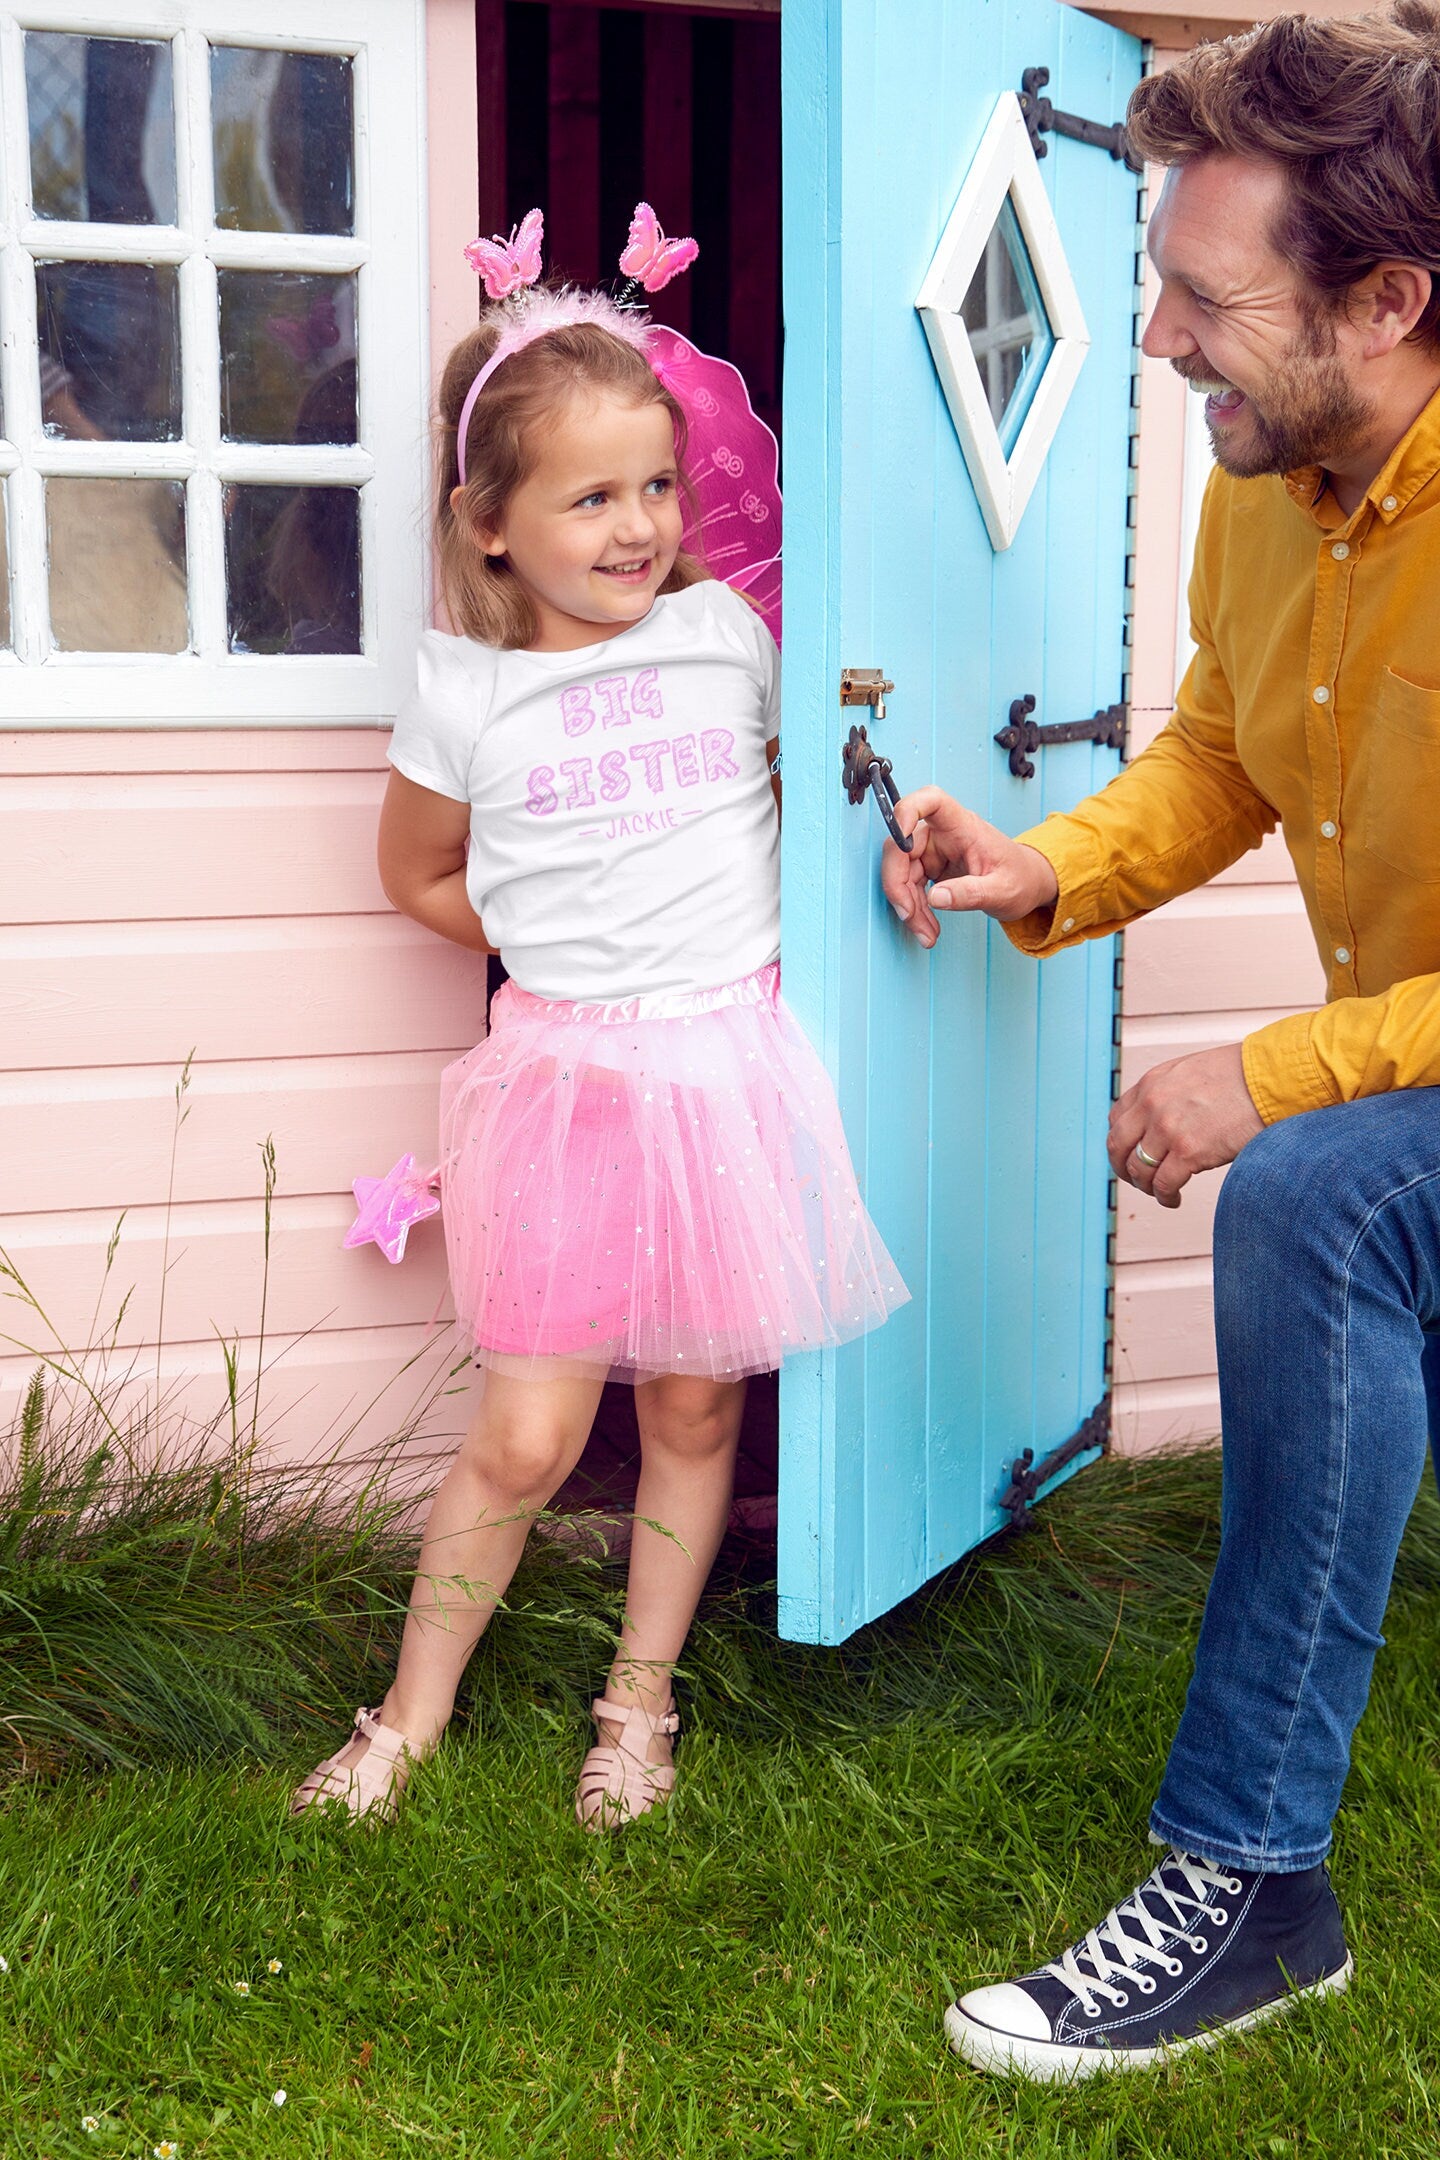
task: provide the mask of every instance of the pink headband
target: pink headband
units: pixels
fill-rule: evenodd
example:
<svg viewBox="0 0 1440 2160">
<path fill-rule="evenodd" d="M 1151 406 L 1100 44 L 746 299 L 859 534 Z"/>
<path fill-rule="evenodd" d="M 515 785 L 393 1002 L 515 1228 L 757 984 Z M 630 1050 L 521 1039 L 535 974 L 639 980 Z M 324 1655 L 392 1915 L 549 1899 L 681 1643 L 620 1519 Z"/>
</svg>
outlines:
<svg viewBox="0 0 1440 2160">
<path fill-rule="evenodd" d="M 646 292 L 657 292 L 699 256 L 695 240 L 666 238 L 649 204 L 637 204 L 619 266 L 630 282 L 619 302 L 602 293 L 566 289 L 557 293 L 531 292 L 541 273 L 543 213 L 534 208 L 507 238 L 478 239 L 465 249 L 467 259 L 480 275 L 490 299 L 511 302 L 513 318 L 469 388 L 457 424 L 457 465 L 460 484 L 465 485 L 468 428 L 478 397 L 502 362 L 549 332 L 581 323 L 595 323 L 648 357 L 649 319 L 625 305 L 633 288 L 641 284 Z"/>
</svg>

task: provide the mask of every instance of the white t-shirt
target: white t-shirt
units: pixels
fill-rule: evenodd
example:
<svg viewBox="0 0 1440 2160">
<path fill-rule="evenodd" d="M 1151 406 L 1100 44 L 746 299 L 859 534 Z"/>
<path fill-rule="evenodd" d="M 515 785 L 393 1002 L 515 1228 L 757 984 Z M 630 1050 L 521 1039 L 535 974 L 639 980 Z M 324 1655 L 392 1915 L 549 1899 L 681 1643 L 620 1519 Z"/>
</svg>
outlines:
<svg viewBox="0 0 1440 2160">
<path fill-rule="evenodd" d="M 778 831 L 765 747 L 779 733 L 779 653 L 756 613 L 723 583 L 709 580 L 657 599 L 645 619 L 609 640 L 570 652 L 501 651 L 432 630 L 421 637 L 417 687 L 396 718 L 389 756 L 401 774 L 472 808 L 466 891 L 519 986 L 543 998 L 607 1000 L 650 992 L 702 990 L 743 976 L 777 958 L 779 947 Z"/>
</svg>

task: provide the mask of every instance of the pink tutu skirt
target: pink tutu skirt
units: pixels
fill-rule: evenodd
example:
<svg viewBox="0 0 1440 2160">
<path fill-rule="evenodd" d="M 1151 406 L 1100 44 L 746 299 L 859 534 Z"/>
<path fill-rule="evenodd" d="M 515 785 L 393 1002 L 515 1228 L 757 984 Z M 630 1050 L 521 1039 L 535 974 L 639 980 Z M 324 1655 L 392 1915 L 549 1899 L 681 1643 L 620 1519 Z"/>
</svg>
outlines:
<svg viewBox="0 0 1440 2160">
<path fill-rule="evenodd" d="M 442 1081 L 442 1191 L 452 1290 L 458 1316 L 484 1366 L 524 1377 L 576 1375 L 642 1380 L 667 1372 L 728 1379 L 775 1368 L 792 1351 L 840 1343 L 876 1326 L 909 1295 L 861 1202 L 829 1076 L 779 996 L 779 967 L 773 964 L 739 981 L 699 993 L 646 995 L 607 1003 L 552 1002 L 506 984 L 494 1001 L 490 1037 L 445 1070 Z"/>
</svg>

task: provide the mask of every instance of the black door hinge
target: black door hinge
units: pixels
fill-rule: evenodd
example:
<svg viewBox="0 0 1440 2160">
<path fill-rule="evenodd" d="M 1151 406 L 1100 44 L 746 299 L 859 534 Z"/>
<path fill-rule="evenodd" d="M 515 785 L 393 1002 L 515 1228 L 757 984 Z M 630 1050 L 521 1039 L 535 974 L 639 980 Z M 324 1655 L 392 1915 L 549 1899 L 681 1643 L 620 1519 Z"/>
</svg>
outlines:
<svg viewBox="0 0 1440 2160">
<path fill-rule="evenodd" d="M 1056 109 L 1050 99 L 1042 94 L 1050 79 L 1050 70 L 1042 65 L 1024 69 L 1019 102 L 1036 159 L 1044 159 L 1049 146 L 1040 139 L 1046 133 L 1052 132 L 1094 147 L 1105 149 L 1111 157 L 1138 175 L 1143 171 L 1143 162 L 1129 150 L 1123 124 L 1093 122 Z"/>
<path fill-rule="evenodd" d="M 1108 1394 L 1073 1435 L 1035 1464 L 1033 1449 L 1028 1447 L 1012 1462 L 1010 1483 L 1000 1497 L 999 1507 L 1010 1516 L 1012 1530 L 1023 1531 L 1036 1527 L 1030 1505 L 1043 1487 L 1066 1465 L 1080 1455 L 1096 1448 L 1108 1449 L 1111 1435 L 1111 1403 Z"/>
<path fill-rule="evenodd" d="M 1122 702 L 1100 710 L 1084 721 L 1039 724 L 1032 719 L 1037 701 L 1032 693 L 1011 701 L 1007 725 L 994 735 L 995 743 L 1009 753 L 1009 771 L 1017 778 L 1028 779 L 1034 776 L 1033 752 L 1045 745 L 1089 741 L 1124 750 L 1128 718 L 1128 706 Z"/>
</svg>

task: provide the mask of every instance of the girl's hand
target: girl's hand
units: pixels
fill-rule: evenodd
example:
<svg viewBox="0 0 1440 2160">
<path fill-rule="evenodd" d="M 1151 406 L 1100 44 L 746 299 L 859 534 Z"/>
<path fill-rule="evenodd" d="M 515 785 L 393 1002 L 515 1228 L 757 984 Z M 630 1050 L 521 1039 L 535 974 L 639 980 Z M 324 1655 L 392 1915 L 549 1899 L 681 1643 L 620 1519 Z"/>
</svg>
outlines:
<svg viewBox="0 0 1440 2160">
<path fill-rule="evenodd" d="M 887 839 L 882 862 L 882 886 L 894 912 L 923 946 L 932 948 L 941 933 L 936 911 L 979 911 L 1005 923 L 1054 904 L 1059 889 L 1052 865 L 1036 850 L 1018 843 L 932 785 L 911 792 L 895 807 L 901 830 L 914 836 L 915 848 L 909 856 Z"/>
</svg>

